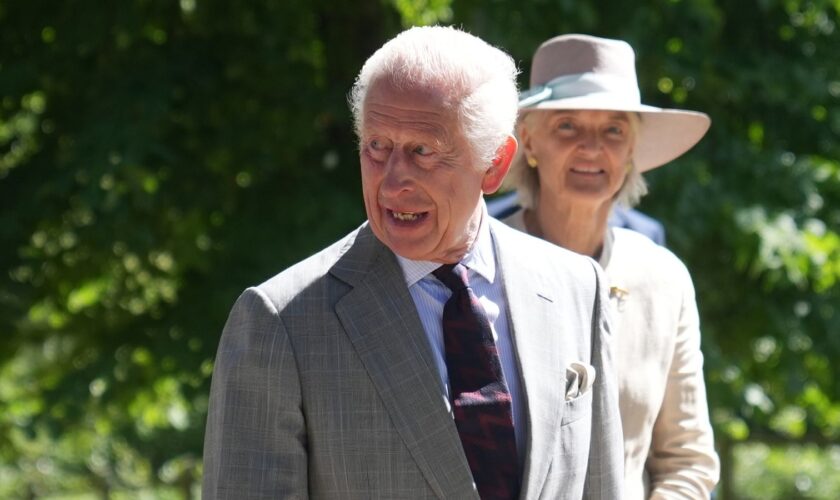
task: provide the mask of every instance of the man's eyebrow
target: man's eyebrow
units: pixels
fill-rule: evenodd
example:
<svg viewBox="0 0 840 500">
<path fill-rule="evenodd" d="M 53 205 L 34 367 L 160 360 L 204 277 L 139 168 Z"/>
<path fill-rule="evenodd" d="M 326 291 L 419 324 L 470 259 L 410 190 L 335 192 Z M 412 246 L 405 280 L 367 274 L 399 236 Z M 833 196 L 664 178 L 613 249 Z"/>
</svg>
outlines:
<svg viewBox="0 0 840 500">
<path fill-rule="evenodd" d="M 450 143 L 450 135 L 444 126 L 433 121 L 407 120 L 395 119 L 396 126 L 412 129 L 422 135 L 424 140 L 432 141 L 435 143 L 446 144 Z M 391 114 L 369 110 L 367 119 L 364 121 L 363 130 L 363 134 L 376 133 L 382 129 L 392 128 L 395 124 L 390 124 L 382 125 L 377 122 L 382 118 L 393 118 Z"/>
</svg>

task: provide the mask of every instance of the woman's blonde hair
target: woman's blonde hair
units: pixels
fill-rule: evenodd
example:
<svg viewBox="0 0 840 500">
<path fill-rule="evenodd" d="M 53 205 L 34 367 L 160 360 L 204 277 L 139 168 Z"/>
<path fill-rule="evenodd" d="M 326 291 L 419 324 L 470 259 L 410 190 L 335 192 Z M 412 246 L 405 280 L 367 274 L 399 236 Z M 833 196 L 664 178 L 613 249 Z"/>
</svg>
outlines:
<svg viewBox="0 0 840 500">
<path fill-rule="evenodd" d="M 505 190 L 516 189 L 518 201 L 523 208 L 534 209 L 538 201 L 540 186 L 537 168 L 532 168 L 528 165 L 526 155 L 520 138 L 522 128 L 533 126 L 533 115 L 547 112 L 542 110 L 534 110 L 520 114 L 516 127 L 516 133 L 520 146 L 514 158 L 502 189 Z M 623 184 L 616 195 L 614 201 L 629 208 L 635 206 L 648 191 L 647 184 L 641 173 L 631 159 L 629 171 L 626 176 Z M 634 141 L 638 136 L 638 132 L 642 117 L 636 113 L 627 113 L 632 131 Z"/>
</svg>

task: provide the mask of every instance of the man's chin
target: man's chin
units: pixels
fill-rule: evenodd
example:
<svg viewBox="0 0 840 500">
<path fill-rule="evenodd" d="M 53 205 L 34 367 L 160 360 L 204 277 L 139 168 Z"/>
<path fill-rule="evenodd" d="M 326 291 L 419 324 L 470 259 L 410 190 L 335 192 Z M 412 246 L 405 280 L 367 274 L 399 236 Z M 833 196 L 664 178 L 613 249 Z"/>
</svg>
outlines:
<svg viewBox="0 0 840 500">
<path fill-rule="evenodd" d="M 382 225 L 371 224 L 371 228 L 375 236 L 387 247 L 395 254 L 407 259 L 414 260 L 422 260 L 425 253 L 429 250 L 429 246 L 423 243 L 425 238 L 415 234 L 409 237 L 405 234 L 397 234 L 400 232 L 409 233 L 402 228 L 397 228 L 397 231 L 389 230 L 391 227 L 382 227 Z"/>
<path fill-rule="evenodd" d="M 390 244 L 386 244 L 393 253 L 406 259 L 418 261 L 422 261 L 433 260 L 434 255 L 431 254 L 418 249 L 416 245 L 413 245 L 402 243 Z"/>
<path fill-rule="evenodd" d="M 448 251 L 438 250 L 427 250 L 423 251 L 421 246 L 417 244 L 385 244 L 390 248 L 392 252 L 399 256 L 409 260 L 434 262 L 442 264 L 450 264 L 460 262 L 467 253 L 467 249 L 449 249 Z"/>
<path fill-rule="evenodd" d="M 395 254 L 406 259 L 418 261 L 426 261 L 435 260 L 434 250 L 429 245 L 424 243 L 421 239 L 410 239 L 390 237 L 386 236 L 385 238 L 380 237 L 380 240 Z"/>
</svg>

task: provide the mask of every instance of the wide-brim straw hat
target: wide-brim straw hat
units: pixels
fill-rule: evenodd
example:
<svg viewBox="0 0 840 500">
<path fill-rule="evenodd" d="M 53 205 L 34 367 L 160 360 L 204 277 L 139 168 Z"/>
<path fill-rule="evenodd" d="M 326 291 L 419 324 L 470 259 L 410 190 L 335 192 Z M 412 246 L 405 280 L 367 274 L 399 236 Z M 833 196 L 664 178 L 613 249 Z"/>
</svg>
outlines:
<svg viewBox="0 0 840 500">
<path fill-rule="evenodd" d="M 623 41 L 578 34 L 569 34 L 555 37 L 545 42 L 537 49 L 532 62 L 530 77 L 530 89 L 520 94 L 519 106 L 522 113 L 538 110 L 600 110 L 636 112 L 641 118 L 634 149 L 633 161 L 640 171 L 650 170 L 675 159 L 690 149 L 704 136 L 711 124 L 710 118 L 704 113 L 686 110 L 661 108 L 642 104 L 635 68 L 635 54 L 631 46 Z"/>
</svg>

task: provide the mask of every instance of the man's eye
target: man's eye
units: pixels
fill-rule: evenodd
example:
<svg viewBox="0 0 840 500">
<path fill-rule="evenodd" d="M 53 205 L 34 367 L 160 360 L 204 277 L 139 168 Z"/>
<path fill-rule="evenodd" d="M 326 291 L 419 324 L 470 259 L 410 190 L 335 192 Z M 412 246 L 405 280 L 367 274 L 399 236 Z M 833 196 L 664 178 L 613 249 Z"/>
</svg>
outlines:
<svg viewBox="0 0 840 500">
<path fill-rule="evenodd" d="M 560 123 L 559 121 L 557 128 L 561 130 L 573 130 L 574 126 L 572 122 L 570 121 L 561 121 Z"/>
<path fill-rule="evenodd" d="M 424 145 L 417 145 L 413 150 L 414 153 L 419 155 L 422 156 L 427 156 L 433 153 L 432 149 Z"/>
<path fill-rule="evenodd" d="M 387 141 L 380 139 L 372 139 L 367 142 L 367 155 L 374 160 L 379 162 L 386 161 L 389 155 L 389 144 Z"/>
</svg>

